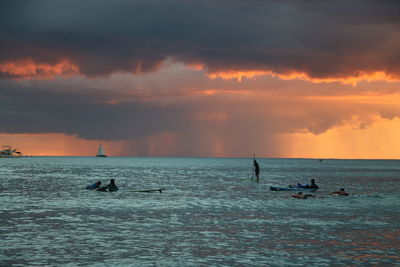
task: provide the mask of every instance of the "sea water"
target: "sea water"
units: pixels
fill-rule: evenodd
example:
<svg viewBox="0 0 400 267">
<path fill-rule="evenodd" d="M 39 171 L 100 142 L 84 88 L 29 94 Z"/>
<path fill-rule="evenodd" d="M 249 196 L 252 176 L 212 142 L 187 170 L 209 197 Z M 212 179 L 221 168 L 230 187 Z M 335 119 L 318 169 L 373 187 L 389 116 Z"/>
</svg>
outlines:
<svg viewBox="0 0 400 267">
<path fill-rule="evenodd" d="M 14 159 L 0 159 L 0 266 L 304 266 L 394 266 L 400 264 L 400 160 L 351 160 L 277 159 L 258 159 L 261 169 L 260 182 L 253 181 L 252 159 L 119 157 L 98 158 L 92 157 L 29 157 Z M 269 190 L 269 185 L 280 186 L 309 182 L 313 177 L 320 187 L 315 198 L 303 200 L 291 197 L 297 192 L 274 192 Z M 83 189 L 88 185 L 100 180 L 107 185 L 110 179 L 115 179 L 120 190 L 116 192 L 98 192 Z M 343 187 L 351 194 L 347 197 L 332 196 L 328 194 Z M 142 193 L 135 190 L 165 188 L 162 192 Z"/>
</svg>

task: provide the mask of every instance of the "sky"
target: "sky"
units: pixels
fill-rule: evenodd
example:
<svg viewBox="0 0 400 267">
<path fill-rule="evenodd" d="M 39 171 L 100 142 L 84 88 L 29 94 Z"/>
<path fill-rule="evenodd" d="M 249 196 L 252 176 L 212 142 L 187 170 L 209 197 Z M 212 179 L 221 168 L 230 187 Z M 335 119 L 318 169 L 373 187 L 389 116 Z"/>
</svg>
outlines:
<svg viewBox="0 0 400 267">
<path fill-rule="evenodd" d="M 400 2 L 396 0 L 185 0 L 72 0 L 10 1 L 1 1 L 0 16 L 0 145 L 13 145 L 26 155 L 93 156 L 101 141 L 107 155 L 114 156 L 253 157 L 335 158 L 400 159 Z"/>
</svg>

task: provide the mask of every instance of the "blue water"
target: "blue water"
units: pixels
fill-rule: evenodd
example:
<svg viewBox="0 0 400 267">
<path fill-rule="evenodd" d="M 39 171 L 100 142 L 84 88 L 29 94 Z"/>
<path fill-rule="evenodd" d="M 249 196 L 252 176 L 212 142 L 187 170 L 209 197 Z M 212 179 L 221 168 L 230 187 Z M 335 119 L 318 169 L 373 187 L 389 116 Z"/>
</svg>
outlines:
<svg viewBox="0 0 400 267">
<path fill-rule="evenodd" d="M 252 181 L 252 159 L 172 158 L 111 157 L 107 158 L 81 157 L 34 157 L 14 159 L 0 159 L 0 266 L 306 266 L 392 266 L 400 264 L 400 161 L 380 160 L 325 160 L 321 162 L 311 159 L 260 159 L 261 179 L 259 183 Z M 308 182 L 313 177 L 321 188 L 315 195 L 319 198 L 302 200 L 290 197 L 296 192 L 269 192 L 269 185 L 285 185 Z M 99 180 L 107 184 L 112 177 L 121 190 L 117 192 L 94 192 L 82 188 Z M 329 196 L 330 192 L 337 190 L 342 186 L 350 193 L 349 197 Z M 165 188 L 164 193 L 138 193 L 134 190 Z"/>
</svg>

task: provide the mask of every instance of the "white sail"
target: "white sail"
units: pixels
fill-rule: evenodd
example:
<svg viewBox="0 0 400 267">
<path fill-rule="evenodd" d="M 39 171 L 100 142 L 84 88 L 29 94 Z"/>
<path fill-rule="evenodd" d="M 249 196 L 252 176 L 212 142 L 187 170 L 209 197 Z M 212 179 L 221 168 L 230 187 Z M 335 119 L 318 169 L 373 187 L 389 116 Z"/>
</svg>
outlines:
<svg viewBox="0 0 400 267">
<path fill-rule="evenodd" d="M 104 150 L 101 143 L 100 143 L 97 153 L 97 155 L 95 156 L 100 157 L 106 157 L 105 152 L 104 154 Z"/>
</svg>

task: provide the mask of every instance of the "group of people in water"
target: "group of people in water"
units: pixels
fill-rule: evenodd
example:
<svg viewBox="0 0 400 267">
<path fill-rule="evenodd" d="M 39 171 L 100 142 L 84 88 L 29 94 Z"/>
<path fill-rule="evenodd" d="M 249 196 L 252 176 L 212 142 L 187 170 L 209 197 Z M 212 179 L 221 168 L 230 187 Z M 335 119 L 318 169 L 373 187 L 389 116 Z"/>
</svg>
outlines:
<svg viewBox="0 0 400 267">
<path fill-rule="evenodd" d="M 315 183 L 315 179 L 311 179 L 311 184 L 303 185 L 298 183 L 297 186 L 297 188 L 313 189 L 317 189 L 320 187 Z M 292 196 L 292 197 L 300 199 L 314 198 L 317 196 L 310 194 L 303 194 L 303 192 L 298 192 L 297 194 Z M 338 191 L 331 192 L 330 195 L 349 196 L 349 193 L 346 192 L 344 188 L 340 188 L 340 190 Z"/>
<path fill-rule="evenodd" d="M 86 189 L 100 191 L 106 191 L 110 192 L 117 191 L 118 189 L 117 185 L 115 183 L 115 179 L 111 179 L 109 184 L 105 186 L 101 186 L 101 181 L 98 181 L 95 183 L 86 187 Z"/>
<path fill-rule="evenodd" d="M 298 183 L 297 186 L 290 186 L 288 187 L 293 187 L 307 189 L 312 189 L 316 190 L 320 187 L 315 183 L 315 179 L 311 179 L 310 184 L 302 184 Z M 260 167 L 255 157 L 253 161 L 254 173 L 256 177 L 256 181 L 259 182 L 259 179 Z M 292 196 L 295 198 L 302 199 L 312 198 L 314 198 L 317 196 L 310 194 L 303 194 L 303 192 L 298 192 L 298 194 Z M 349 196 L 349 193 L 346 192 L 344 188 L 340 188 L 340 190 L 339 191 L 331 192 L 330 195 Z M 253 174 L 252 178 L 252 180 L 254 176 Z"/>
<path fill-rule="evenodd" d="M 102 182 L 98 181 L 95 183 L 86 187 L 86 189 L 100 191 L 106 191 L 110 192 L 117 191 L 118 189 L 117 185 L 115 183 L 115 179 L 110 179 L 110 183 L 109 184 L 105 186 L 101 186 Z M 320 187 L 315 183 L 315 179 L 311 179 L 310 184 L 302 184 L 298 183 L 297 186 L 288 186 L 291 187 L 305 189 L 312 189 L 316 190 Z M 317 196 L 310 194 L 303 194 L 303 192 L 298 192 L 298 194 L 292 196 L 292 197 L 300 199 L 314 198 Z M 253 162 L 254 169 L 254 173 L 256 177 L 256 181 L 259 182 L 259 178 L 260 168 L 258 163 L 255 158 Z M 329 194 L 334 195 L 345 196 L 349 196 L 349 194 L 344 190 L 346 189 L 342 188 L 338 191 L 332 192 Z"/>
<path fill-rule="evenodd" d="M 292 196 L 292 197 L 300 199 L 314 198 L 317 196 L 310 194 L 303 194 L 303 192 L 298 192 L 298 194 Z M 330 193 L 331 195 L 348 196 L 350 195 L 344 190 L 346 189 L 342 188 L 338 191 L 337 191 Z"/>
</svg>

